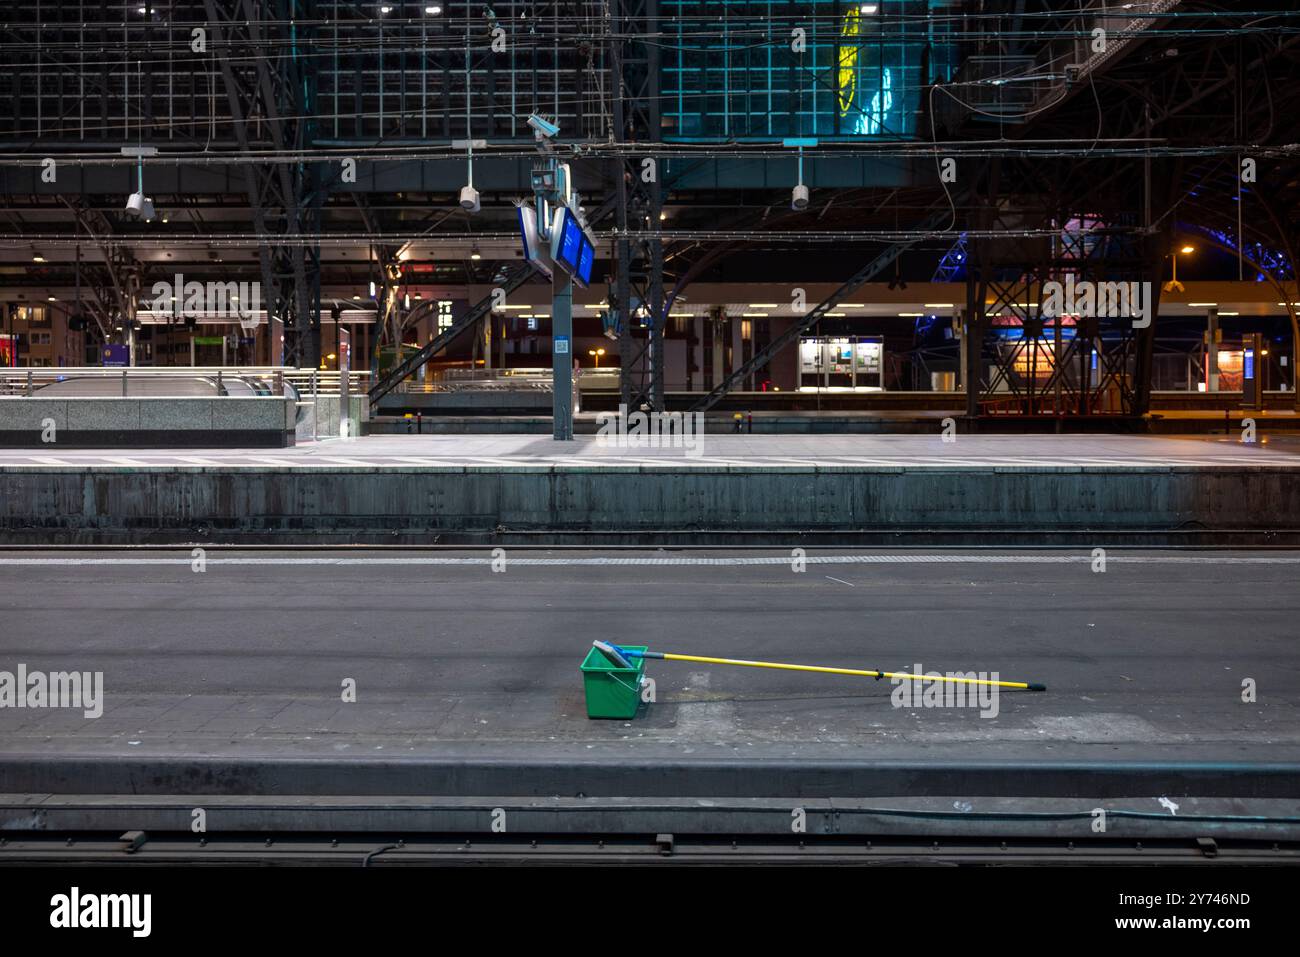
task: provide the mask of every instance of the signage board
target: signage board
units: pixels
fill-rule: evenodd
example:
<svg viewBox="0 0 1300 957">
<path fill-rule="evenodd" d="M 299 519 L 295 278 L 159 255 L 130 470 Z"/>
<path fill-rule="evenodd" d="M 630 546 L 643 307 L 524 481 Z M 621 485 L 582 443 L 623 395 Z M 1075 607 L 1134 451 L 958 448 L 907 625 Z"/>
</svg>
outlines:
<svg viewBox="0 0 1300 957">
<path fill-rule="evenodd" d="M 586 288 L 589 282 L 594 261 L 594 244 L 574 212 L 562 206 L 555 214 L 552 227 L 551 257 L 556 265 L 570 275 L 582 288 Z M 584 248 L 590 250 L 586 254 L 584 273 Z"/>
<path fill-rule="evenodd" d="M 540 239 L 537 227 L 537 212 L 530 206 L 522 204 L 517 207 L 520 232 L 524 259 L 531 264 L 540 272 L 550 279 L 553 275 L 555 264 L 546 243 Z"/>
<path fill-rule="evenodd" d="M 101 351 L 102 364 L 106 367 L 124 367 L 129 365 L 130 359 L 129 346 L 124 344 L 108 344 L 103 347 Z"/>
<path fill-rule="evenodd" d="M 583 288 L 589 287 L 594 261 L 594 246 L 590 238 L 584 235 L 580 247 L 575 278 Z"/>
</svg>

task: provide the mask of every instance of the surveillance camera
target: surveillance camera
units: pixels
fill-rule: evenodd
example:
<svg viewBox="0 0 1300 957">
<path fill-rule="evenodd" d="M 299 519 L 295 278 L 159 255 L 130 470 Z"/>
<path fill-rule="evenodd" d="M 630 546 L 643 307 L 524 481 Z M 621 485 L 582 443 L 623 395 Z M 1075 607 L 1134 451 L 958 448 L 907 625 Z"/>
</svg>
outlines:
<svg viewBox="0 0 1300 957">
<path fill-rule="evenodd" d="M 140 217 L 143 213 L 146 200 L 142 192 L 135 192 L 128 198 L 125 209 L 125 213 L 129 216 L 136 217 Z"/>
<path fill-rule="evenodd" d="M 793 189 L 792 194 L 791 209 L 798 211 L 805 210 L 809 204 L 809 190 L 807 186 L 803 184 L 798 184 Z"/>
<path fill-rule="evenodd" d="M 460 206 L 471 214 L 479 212 L 481 207 L 479 193 L 474 187 L 466 185 L 460 192 Z"/>
<path fill-rule="evenodd" d="M 558 125 L 545 119 L 541 116 L 534 113 L 529 116 L 527 120 L 528 125 L 533 128 L 538 138 L 553 138 L 557 136 L 560 130 Z"/>
</svg>

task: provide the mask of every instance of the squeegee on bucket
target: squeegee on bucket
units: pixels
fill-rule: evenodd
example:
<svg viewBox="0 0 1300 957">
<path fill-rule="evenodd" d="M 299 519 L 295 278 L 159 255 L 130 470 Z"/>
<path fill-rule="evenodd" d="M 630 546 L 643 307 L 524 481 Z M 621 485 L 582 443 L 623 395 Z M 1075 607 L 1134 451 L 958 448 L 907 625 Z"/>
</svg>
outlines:
<svg viewBox="0 0 1300 957">
<path fill-rule="evenodd" d="M 619 667 L 630 666 L 629 658 L 639 658 L 685 661 L 709 664 L 729 665 L 866 677 L 924 681 L 940 681 L 958 684 L 977 685 L 1031 691 L 1046 691 L 1046 685 L 1037 683 L 954 677 L 897 672 L 852 669 L 698 656 L 635 650 L 596 640 L 592 645 Z"/>
</svg>

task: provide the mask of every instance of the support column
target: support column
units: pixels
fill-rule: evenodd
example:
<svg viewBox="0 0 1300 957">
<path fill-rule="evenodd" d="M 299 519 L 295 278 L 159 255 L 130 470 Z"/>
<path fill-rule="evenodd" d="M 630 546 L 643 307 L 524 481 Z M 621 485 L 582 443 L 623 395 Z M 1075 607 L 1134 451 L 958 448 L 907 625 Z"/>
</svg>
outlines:
<svg viewBox="0 0 1300 957">
<path fill-rule="evenodd" d="M 553 394 L 553 439 L 557 441 L 568 441 L 573 439 L 573 412 L 572 408 L 573 364 L 572 331 L 572 279 L 562 270 L 557 270 L 554 278 L 552 306 L 552 372 Z"/>
<path fill-rule="evenodd" d="M 651 185 L 651 222 L 656 234 L 650 241 L 649 314 L 652 324 L 648 332 L 649 337 L 648 354 L 650 380 L 649 403 L 653 411 L 666 412 L 664 389 L 664 335 L 667 318 L 664 299 L 662 242 L 657 234 L 660 229 L 661 192 L 657 181 Z"/>
<path fill-rule="evenodd" d="M 969 337 L 966 324 L 968 312 L 964 309 L 959 309 L 955 315 L 954 332 L 958 338 L 959 349 L 958 378 L 959 388 L 965 391 L 967 382 L 969 378 L 968 367 L 968 349 Z"/>
<path fill-rule="evenodd" d="M 982 322 L 984 291 L 983 284 L 976 277 L 968 255 L 967 303 L 963 315 L 963 338 L 964 348 L 963 383 L 966 399 L 966 415 L 972 419 L 979 415 L 980 384 L 981 378 L 980 368 L 982 348 Z"/>
<path fill-rule="evenodd" d="M 1218 309 L 1210 308 L 1207 313 L 1207 326 L 1205 334 L 1206 350 L 1206 366 L 1207 392 L 1220 392 L 1219 381 L 1218 351 L 1219 337 Z"/>
</svg>

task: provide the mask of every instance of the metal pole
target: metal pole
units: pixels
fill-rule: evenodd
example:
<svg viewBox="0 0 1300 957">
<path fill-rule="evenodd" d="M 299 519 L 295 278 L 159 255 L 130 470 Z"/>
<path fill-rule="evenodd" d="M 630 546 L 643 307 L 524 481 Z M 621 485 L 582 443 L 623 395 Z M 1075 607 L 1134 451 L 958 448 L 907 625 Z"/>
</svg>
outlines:
<svg viewBox="0 0 1300 957">
<path fill-rule="evenodd" d="M 1212 308 L 1207 311 L 1207 326 L 1205 336 L 1207 347 L 1207 392 L 1218 392 L 1220 372 L 1218 362 L 1218 346 L 1219 334 L 1218 309 Z"/>
<path fill-rule="evenodd" d="M 336 344 L 339 381 L 339 437 L 352 438 L 350 412 L 350 357 L 351 343 L 349 337 L 348 350 L 344 350 L 338 334 L 338 327 L 336 323 Z M 347 422 L 347 432 L 343 431 Z"/>
<path fill-rule="evenodd" d="M 559 441 L 573 440 L 572 393 L 573 380 L 572 325 L 572 279 L 562 270 L 557 270 L 553 286 L 552 317 L 552 327 L 553 439 Z"/>
<path fill-rule="evenodd" d="M 318 440 L 319 436 L 318 431 L 318 413 L 319 409 L 318 394 L 318 374 L 317 370 L 313 369 L 311 380 L 313 401 L 313 441 Z"/>
</svg>

